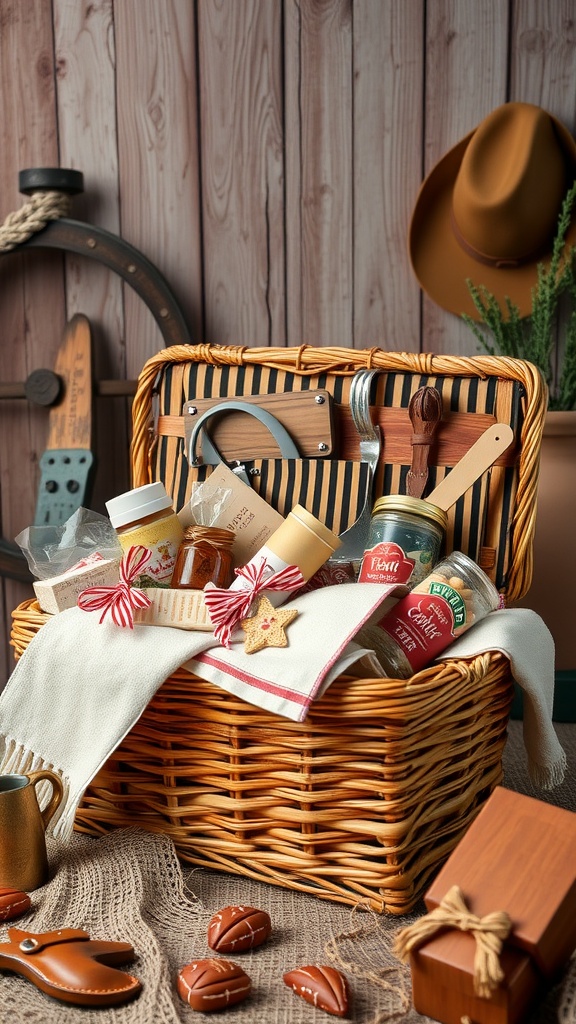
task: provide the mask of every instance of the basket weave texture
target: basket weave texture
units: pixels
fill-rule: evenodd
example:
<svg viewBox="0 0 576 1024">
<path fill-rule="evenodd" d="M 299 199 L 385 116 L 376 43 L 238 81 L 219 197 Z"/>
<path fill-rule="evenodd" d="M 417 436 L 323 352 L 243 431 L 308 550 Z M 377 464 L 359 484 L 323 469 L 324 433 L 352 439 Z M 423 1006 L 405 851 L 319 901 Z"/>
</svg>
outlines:
<svg viewBox="0 0 576 1024">
<path fill-rule="evenodd" d="M 506 658 L 484 654 L 469 662 L 455 661 L 428 669 L 409 680 L 339 678 L 316 703 L 304 723 L 295 723 L 264 712 L 182 670 L 169 677 L 88 790 L 76 816 L 76 829 L 96 834 L 131 824 L 170 835 L 181 857 L 190 863 L 241 874 L 347 903 L 364 903 L 379 912 L 407 913 L 502 776 L 501 763 L 513 690 Z M 35 601 L 14 611 L 12 642 L 20 653 L 46 619 Z"/>
<path fill-rule="evenodd" d="M 88 788 L 75 820 L 77 829 L 95 834 L 134 824 L 170 835 L 183 860 L 312 893 L 324 898 L 400 915 L 411 911 L 434 873 L 452 850 L 502 776 L 502 757 L 513 691 L 508 661 L 500 653 L 490 653 L 471 659 L 436 664 L 408 680 L 340 677 L 314 705 L 304 723 L 292 722 L 258 709 L 181 669 L 164 682 L 142 716 Z M 509 582 L 514 597 L 522 595 L 530 584 L 539 448 L 547 400 L 539 371 L 522 361 L 484 357 L 477 360 L 336 349 L 237 349 L 176 346 L 160 353 L 144 366 L 134 404 L 133 466 L 135 487 L 151 481 L 150 417 L 153 387 L 160 367 L 170 361 L 197 359 L 229 366 L 247 360 L 288 367 L 294 372 L 321 372 L 351 375 L 359 368 L 380 365 L 417 373 L 498 375 L 521 381 L 525 392 Z M 17 658 L 46 620 L 36 602 L 26 602 L 13 612 L 12 642 Z"/>
</svg>

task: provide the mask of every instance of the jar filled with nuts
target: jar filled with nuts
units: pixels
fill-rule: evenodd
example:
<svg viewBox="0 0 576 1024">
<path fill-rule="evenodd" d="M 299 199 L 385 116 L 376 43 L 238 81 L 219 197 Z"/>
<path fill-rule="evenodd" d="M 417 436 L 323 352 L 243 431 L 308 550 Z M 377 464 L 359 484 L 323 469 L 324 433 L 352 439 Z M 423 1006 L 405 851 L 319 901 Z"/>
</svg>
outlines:
<svg viewBox="0 0 576 1024">
<path fill-rule="evenodd" d="M 498 607 L 499 595 L 495 587 L 478 565 L 462 552 L 453 553 L 437 564 L 431 574 L 396 604 L 390 612 L 375 624 L 364 628 L 358 636 L 360 642 L 372 646 L 386 675 L 393 678 L 407 678 L 428 665 L 457 637 Z"/>
</svg>

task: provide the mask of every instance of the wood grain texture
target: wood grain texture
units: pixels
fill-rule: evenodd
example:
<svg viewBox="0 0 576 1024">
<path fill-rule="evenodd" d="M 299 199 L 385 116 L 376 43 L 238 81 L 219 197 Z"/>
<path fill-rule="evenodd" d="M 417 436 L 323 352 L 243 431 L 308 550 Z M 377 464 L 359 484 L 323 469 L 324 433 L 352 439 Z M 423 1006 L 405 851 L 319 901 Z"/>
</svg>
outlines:
<svg viewBox="0 0 576 1024">
<path fill-rule="evenodd" d="M 519 99 L 544 106 L 563 122 L 573 134 L 576 126 L 576 96 L 574 88 L 576 77 L 576 9 L 571 0 L 549 0 L 542 2 L 535 0 L 516 0 L 513 6 L 510 81 L 511 99 Z M 555 374 L 563 358 L 565 333 L 561 321 L 557 327 L 557 350 L 553 368 Z"/>
<path fill-rule="evenodd" d="M 421 180 L 447 150 L 507 98 L 541 104 L 575 131 L 576 20 L 572 0 L 479 0 L 475 4 L 447 0 L 109 0 L 0 0 L 1 174 L 0 220 L 24 202 L 17 185 L 18 170 L 32 166 L 72 166 L 84 172 L 85 192 L 73 200 L 73 216 L 117 233 L 141 250 L 166 278 L 183 310 L 194 341 L 255 345 L 335 345 L 476 354 L 477 342 L 464 323 L 422 298 L 407 255 L 408 226 Z M 133 378 L 164 343 L 154 320 L 139 296 L 96 261 L 38 250 L 0 259 L 0 382 L 23 381 L 33 369 L 52 366 L 66 322 L 76 311 L 88 315 L 93 329 L 95 379 Z M 6 398 L 0 404 L 1 532 L 10 539 L 32 520 L 38 480 L 37 461 L 46 444 L 47 413 Z M 92 504 L 101 512 L 106 498 L 128 486 L 128 404 L 124 398 L 97 398 L 95 436 L 98 465 Z M 4 621 L 24 590 L 3 580 Z M 12 661 L 0 643 L 0 669 Z"/>
<path fill-rule="evenodd" d="M 82 170 L 84 177 L 84 194 L 76 197 L 73 204 L 73 218 L 87 221 L 116 234 L 120 234 L 117 127 L 115 111 L 115 74 L 116 66 L 113 9 L 112 0 L 91 3 L 74 0 L 54 0 L 55 60 L 61 165 Z M 69 254 L 66 258 L 66 292 L 68 317 L 80 311 L 90 320 L 93 345 L 94 379 L 117 379 L 126 377 L 125 324 L 122 280 L 98 261 Z M 129 461 L 127 457 L 129 434 L 129 403 L 120 399 L 100 398 L 93 403 L 93 434 L 96 450 L 108 452 L 106 459 L 100 459 L 92 493 L 91 507 L 103 514 L 106 500 L 129 487 Z"/>
<path fill-rule="evenodd" d="M 570 130 L 574 130 L 576 115 L 576 97 L 574 89 L 576 70 L 576 9 L 572 0 L 515 0 L 512 4 L 510 78 L 510 99 L 535 103 L 548 109 L 563 121 Z"/>
<path fill-rule="evenodd" d="M 286 147 L 291 147 L 293 129 L 299 133 L 300 165 L 288 168 L 296 178 L 289 183 L 289 210 L 297 206 L 297 216 L 287 216 L 286 243 L 293 251 L 289 266 L 287 290 L 290 297 L 292 274 L 299 274 L 301 299 L 301 336 L 289 335 L 291 344 L 309 343 L 315 345 L 352 345 L 353 329 L 352 76 L 352 0 L 299 0 L 296 11 L 291 11 L 290 26 L 296 29 L 286 35 L 286 63 L 296 63 L 299 68 L 295 92 L 286 92 Z M 295 1 L 289 0 L 288 10 Z"/>
<path fill-rule="evenodd" d="M 395 350 L 413 350 L 419 347 L 419 288 L 409 266 L 407 240 L 412 198 L 416 196 L 420 182 L 420 160 L 423 123 L 422 96 L 424 65 L 424 0 L 405 0 L 401 7 L 392 0 L 360 0 L 354 4 L 353 94 L 354 224 L 354 348 L 375 346 Z M 400 124 L 404 125 L 401 133 L 394 128 Z"/>
<path fill-rule="evenodd" d="M 427 8 L 426 37 L 425 121 L 424 170 L 426 175 L 444 154 L 475 127 L 495 107 L 506 101 L 508 26 L 508 4 L 492 3 L 461 4 L 458 0 L 434 0 Z M 469 329 L 456 316 L 441 309 L 424 295 L 421 346 L 426 351 L 463 354 L 476 352 L 477 344 Z"/>
<path fill-rule="evenodd" d="M 188 2 L 169 0 L 159 4 L 154 0 L 115 2 L 114 13 L 116 48 L 116 98 L 118 122 L 118 154 L 122 236 L 145 254 L 168 280 L 184 311 L 193 336 L 200 338 L 202 318 L 198 145 L 197 134 L 195 40 L 194 6 Z M 149 311 L 128 288 L 125 294 L 126 324 L 126 366 L 129 377 L 136 376 L 146 359 L 162 346 L 162 339 Z"/>
<path fill-rule="evenodd" d="M 281 345 L 285 343 L 284 198 L 284 169 L 282 116 L 282 94 L 281 5 L 246 0 L 241 4 L 231 4 L 223 0 L 205 0 L 199 7 L 199 56 L 205 284 L 206 290 L 206 340 L 222 344 Z"/>
<path fill-rule="evenodd" d="M 0 150 L 0 178 L 2 185 L 0 216 L 2 220 L 26 201 L 18 192 L 18 170 L 41 165 L 57 166 L 58 158 L 53 69 L 53 40 L 50 4 L 2 4 L 0 34 L 0 77 L 3 99 L 3 144 Z M 5 381 L 24 379 L 33 368 L 49 365 L 57 350 L 64 323 L 64 286 L 62 260 L 56 254 L 34 253 L 25 257 L 5 255 L 0 262 L 0 319 L 2 342 L 0 346 L 0 378 Z M 10 540 L 33 520 L 39 476 L 38 459 L 44 449 L 47 426 L 47 413 L 18 401 L 7 401 L 0 408 L 0 477 L 3 535 Z M 4 637 L 9 634 L 9 612 L 17 603 L 32 595 L 32 587 L 7 580 L 3 583 L 5 604 Z M 3 662 L 8 672 L 13 664 L 7 641 L 2 646 Z"/>
</svg>

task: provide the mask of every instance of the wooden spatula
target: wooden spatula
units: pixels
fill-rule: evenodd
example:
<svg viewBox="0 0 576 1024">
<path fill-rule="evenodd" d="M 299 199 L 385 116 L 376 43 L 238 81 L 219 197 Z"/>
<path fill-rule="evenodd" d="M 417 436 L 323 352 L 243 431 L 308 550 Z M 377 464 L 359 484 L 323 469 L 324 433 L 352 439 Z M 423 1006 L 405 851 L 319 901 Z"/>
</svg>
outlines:
<svg viewBox="0 0 576 1024">
<path fill-rule="evenodd" d="M 465 492 L 503 453 L 511 444 L 514 439 L 514 432 L 508 424 L 498 422 L 486 430 L 451 471 L 425 500 L 446 512 Z"/>
</svg>

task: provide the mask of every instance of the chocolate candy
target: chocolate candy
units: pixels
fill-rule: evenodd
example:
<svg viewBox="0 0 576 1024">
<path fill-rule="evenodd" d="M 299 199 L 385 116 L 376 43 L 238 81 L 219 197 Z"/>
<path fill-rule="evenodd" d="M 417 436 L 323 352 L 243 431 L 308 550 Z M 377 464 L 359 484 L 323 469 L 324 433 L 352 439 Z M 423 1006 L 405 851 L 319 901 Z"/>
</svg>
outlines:
<svg viewBox="0 0 576 1024">
<path fill-rule="evenodd" d="M 270 936 L 272 928 L 270 917 L 267 912 L 248 906 L 228 906 L 217 912 L 212 918 L 208 926 L 208 944 L 211 949 L 223 954 L 240 953 L 260 945 Z"/>
<path fill-rule="evenodd" d="M 307 1002 L 335 1016 L 342 1017 L 347 1016 L 350 1000 L 350 994 L 347 979 L 337 969 L 327 966 L 304 966 L 284 974 L 284 981 L 293 991 Z"/>
<path fill-rule="evenodd" d="M 180 969 L 177 981 L 177 989 L 180 996 L 193 1009 L 206 1013 L 221 1010 L 240 1002 L 249 996 L 251 989 L 251 980 L 242 968 L 230 961 L 215 958 L 194 961 Z"/>
<path fill-rule="evenodd" d="M 29 895 L 22 891 L 9 887 L 0 888 L 0 921 L 10 920 L 23 914 L 30 908 L 31 902 Z"/>
</svg>

